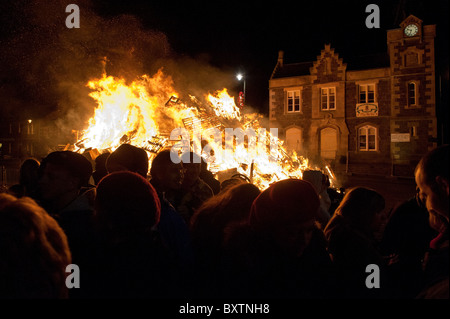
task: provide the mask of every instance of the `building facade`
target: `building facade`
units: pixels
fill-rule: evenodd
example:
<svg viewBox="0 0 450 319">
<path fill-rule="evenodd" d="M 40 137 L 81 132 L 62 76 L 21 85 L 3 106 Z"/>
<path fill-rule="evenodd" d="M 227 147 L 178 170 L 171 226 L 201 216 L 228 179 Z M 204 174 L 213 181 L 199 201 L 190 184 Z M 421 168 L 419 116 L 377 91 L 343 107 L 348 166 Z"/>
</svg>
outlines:
<svg viewBox="0 0 450 319">
<path fill-rule="evenodd" d="M 436 34 L 436 25 L 423 25 L 421 20 L 411 15 L 401 23 L 400 28 L 387 31 L 387 53 L 357 58 L 349 66 L 328 43 L 315 61 L 299 63 L 285 64 L 283 52 L 279 52 L 278 60 L 269 82 L 269 112 L 270 126 L 279 128 L 279 137 L 285 140 L 286 148 L 312 160 L 317 163 L 327 163 L 338 173 L 379 175 L 388 176 L 413 176 L 414 169 L 421 156 L 429 150 L 437 146 L 437 128 L 435 92 L 435 68 L 434 41 Z"/>
</svg>

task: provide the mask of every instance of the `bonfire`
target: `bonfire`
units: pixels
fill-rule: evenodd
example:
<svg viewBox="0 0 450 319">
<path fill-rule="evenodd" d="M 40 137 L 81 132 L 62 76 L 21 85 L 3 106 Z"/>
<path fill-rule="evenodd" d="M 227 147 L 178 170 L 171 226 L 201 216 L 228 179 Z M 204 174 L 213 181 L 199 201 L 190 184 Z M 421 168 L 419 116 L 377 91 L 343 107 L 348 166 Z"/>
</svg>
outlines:
<svg viewBox="0 0 450 319">
<path fill-rule="evenodd" d="M 243 114 L 226 88 L 200 97 L 193 96 L 188 94 L 182 99 L 180 94 L 175 90 L 172 78 L 160 70 L 153 76 L 144 75 L 129 84 L 123 79 L 105 75 L 100 78 L 89 81 L 87 86 L 92 90 L 90 94 L 97 104 L 93 117 L 89 120 L 88 127 L 81 132 L 79 139 L 73 147 L 79 152 L 90 151 L 92 155 L 113 151 L 123 143 L 131 144 L 145 149 L 149 156 L 149 165 L 156 154 L 164 149 L 170 148 L 180 154 L 188 150 L 197 152 L 207 162 L 209 170 L 221 181 L 235 174 L 245 175 L 253 183 L 263 190 L 276 181 L 289 178 L 301 178 L 303 171 L 310 169 L 321 170 L 330 177 L 330 182 L 334 183 L 334 177 L 329 167 L 312 167 L 307 158 L 295 153 L 287 151 L 282 140 L 278 139 L 277 130 L 265 128 L 261 125 L 263 117 L 258 113 Z"/>
</svg>

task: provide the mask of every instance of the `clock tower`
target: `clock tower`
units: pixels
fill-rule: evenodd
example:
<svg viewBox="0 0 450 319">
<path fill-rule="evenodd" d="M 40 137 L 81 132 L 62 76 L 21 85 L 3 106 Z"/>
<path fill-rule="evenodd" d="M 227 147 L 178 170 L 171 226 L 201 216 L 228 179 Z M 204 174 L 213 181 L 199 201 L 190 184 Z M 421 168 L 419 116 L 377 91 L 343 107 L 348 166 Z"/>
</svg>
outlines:
<svg viewBox="0 0 450 319">
<path fill-rule="evenodd" d="M 421 19 L 411 15 L 399 24 L 401 28 L 387 31 L 387 37 L 388 51 L 390 59 L 391 91 L 391 137 L 397 134 L 409 134 L 409 142 L 396 142 L 395 138 L 391 140 L 391 153 L 393 157 L 393 164 L 407 165 L 410 160 L 415 161 L 419 156 L 437 145 L 437 126 L 435 92 L 435 47 L 436 25 L 424 25 Z"/>
<path fill-rule="evenodd" d="M 400 24 L 401 28 L 403 31 L 403 35 L 405 39 L 409 39 L 416 38 L 416 39 L 421 38 L 422 34 L 422 20 L 421 20 L 416 17 L 412 15 L 411 15 Z"/>
</svg>

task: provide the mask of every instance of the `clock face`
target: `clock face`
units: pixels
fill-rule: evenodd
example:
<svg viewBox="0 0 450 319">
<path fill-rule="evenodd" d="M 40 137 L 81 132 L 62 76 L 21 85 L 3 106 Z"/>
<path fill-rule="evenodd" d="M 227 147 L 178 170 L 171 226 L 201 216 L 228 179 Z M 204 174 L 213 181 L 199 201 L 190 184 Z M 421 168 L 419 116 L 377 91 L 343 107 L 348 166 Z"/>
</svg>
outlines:
<svg viewBox="0 0 450 319">
<path fill-rule="evenodd" d="M 418 33 L 418 29 L 417 25 L 413 24 L 409 24 L 411 25 L 406 26 L 404 30 L 405 35 L 410 36 L 414 36 Z"/>
</svg>

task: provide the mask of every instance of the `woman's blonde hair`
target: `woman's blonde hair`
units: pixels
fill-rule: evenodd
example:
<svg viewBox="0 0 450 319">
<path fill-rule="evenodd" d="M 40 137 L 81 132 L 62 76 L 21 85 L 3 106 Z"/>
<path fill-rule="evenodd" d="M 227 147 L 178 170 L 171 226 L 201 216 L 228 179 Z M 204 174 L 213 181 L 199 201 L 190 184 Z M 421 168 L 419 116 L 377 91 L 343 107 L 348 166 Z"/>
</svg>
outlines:
<svg viewBox="0 0 450 319">
<path fill-rule="evenodd" d="M 56 221 L 41 207 L 32 199 L 28 197 L 17 198 L 8 194 L 0 194 L 0 298 L 68 298 L 68 290 L 65 284 L 66 276 L 66 268 L 71 262 L 71 255 L 66 236 Z"/>
</svg>

